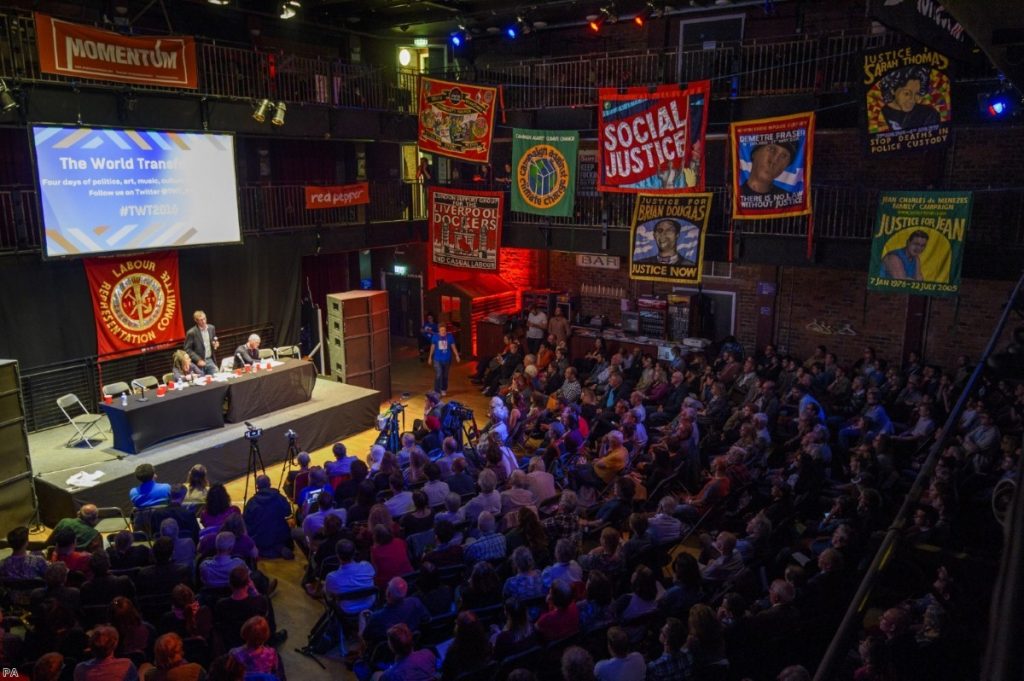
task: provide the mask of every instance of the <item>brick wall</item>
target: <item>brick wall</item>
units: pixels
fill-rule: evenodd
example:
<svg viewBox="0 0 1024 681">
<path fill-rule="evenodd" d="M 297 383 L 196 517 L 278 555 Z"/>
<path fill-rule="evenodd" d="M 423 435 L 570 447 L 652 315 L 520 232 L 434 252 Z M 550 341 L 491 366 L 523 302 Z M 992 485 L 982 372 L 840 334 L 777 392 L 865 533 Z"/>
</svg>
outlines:
<svg viewBox="0 0 1024 681">
<path fill-rule="evenodd" d="M 947 367 L 954 367 L 956 357 L 962 353 L 974 358 L 980 356 L 1013 286 L 1013 282 L 967 279 L 961 282 L 961 297 L 949 299 L 931 298 L 929 305 L 924 347 L 927 359 Z M 1015 327 L 1020 325 L 1020 317 L 1012 316 L 996 348 L 996 352 L 1004 351 Z"/>
</svg>

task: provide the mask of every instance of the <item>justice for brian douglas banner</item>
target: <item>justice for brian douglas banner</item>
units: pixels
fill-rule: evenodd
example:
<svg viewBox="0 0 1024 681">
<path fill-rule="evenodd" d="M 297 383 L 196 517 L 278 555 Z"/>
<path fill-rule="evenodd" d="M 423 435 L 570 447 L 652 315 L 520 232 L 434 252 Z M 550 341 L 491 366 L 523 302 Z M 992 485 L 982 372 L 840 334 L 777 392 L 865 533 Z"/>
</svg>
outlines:
<svg viewBox="0 0 1024 681">
<path fill-rule="evenodd" d="M 677 284 L 698 284 L 701 280 L 704 244 L 712 197 L 710 193 L 673 196 L 639 194 L 636 198 L 632 227 L 630 261 L 630 279 L 661 281 Z"/>
<path fill-rule="evenodd" d="M 513 177 L 511 197 L 511 210 L 521 212 L 565 217 L 573 215 L 579 133 L 575 131 L 558 131 L 513 129 Z"/>
<path fill-rule="evenodd" d="M 431 227 L 432 261 L 436 264 L 452 267 L 497 271 L 503 210 L 503 192 L 466 191 L 429 187 L 429 218 Z"/>
<path fill-rule="evenodd" d="M 876 229 L 873 239 L 868 288 L 877 291 L 939 296 L 958 295 L 965 238 L 972 208 L 972 194 L 968 192 L 909 192 L 885 192 L 881 194 Z"/>
</svg>

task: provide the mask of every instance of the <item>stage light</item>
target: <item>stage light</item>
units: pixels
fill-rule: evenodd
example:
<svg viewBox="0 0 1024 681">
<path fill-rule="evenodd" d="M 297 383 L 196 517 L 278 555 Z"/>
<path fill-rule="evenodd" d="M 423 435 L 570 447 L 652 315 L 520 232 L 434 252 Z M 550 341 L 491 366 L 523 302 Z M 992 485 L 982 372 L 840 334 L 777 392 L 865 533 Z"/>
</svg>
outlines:
<svg viewBox="0 0 1024 681">
<path fill-rule="evenodd" d="M 991 92 L 983 92 L 978 95 L 979 110 L 983 118 L 990 120 L 1002 120 L 1015 116 L 1019 113 L 1021 102 L 1021 97 L 1009 83 L 1004 82 L 998 90 Z"/>
<path fill-rule="evenodd" d="M 456 32 L 451 34 L 450 39 L 452 46 L 457 48 L 462 46 L 463 40 L 462 35 L 458 32 Z"/>
<path fill-rule="evenodd" d="M 412 60 L 412 56 L 411 51 L 407 48 L 402 47 L 400 50 L 398 55 L 398 59 L 400 66 L 405 67 L 409 66 Z"/>
<path fill-rule="evenodd" d="M 280 18 L 285 20 L 293 18 L 297 14 L 297 10 L 301 8 L 301 2 L 298 0 L 287 0 L 287 2 L 281 3 L 281 9 Z"/>
<path fill-rule="evenodd" d="M 273 106 L 272 102 L 268 99 L 262 99 L 259 103 L 256 109 L 252 115 L 252 118 L 259 123 L 264 123 L 267 115 L 269 111 Z"/>
<path fill-rule="evenodd" d="M 272 125 L 280 127 L 284 125 L 287 108 L 285 102 L 279 101 L 276 106 L 276 111 L 271 121 Z"/>
<path fill-rule="evenodd" d="M 596 33 L 600 32 L 600 30 L 605 21 L 605 17 L 602 15 L 600 16 L 595 16 L 591 19 L 589 19 L 588 25 L 591 30 Z"/>
<path fill-rule="evenodd" d="M 519 31 L 517 26 L 512 25 L 505 28 L 505 35 L 510 39 L 514 40 L 518 37 Z"/>
<path fill-rule="evenodd" d="M 230 0 L 207 0 L 208 3 L 211 4 L 219 6 L 224 6 L 230 4 Z"/>
<path fill-rule="evenodd" d="M 0 80 L 0 113 L 8 113 L 18 108 L 18 104 L 11 91 L 4 80 Z"/>
</svg>

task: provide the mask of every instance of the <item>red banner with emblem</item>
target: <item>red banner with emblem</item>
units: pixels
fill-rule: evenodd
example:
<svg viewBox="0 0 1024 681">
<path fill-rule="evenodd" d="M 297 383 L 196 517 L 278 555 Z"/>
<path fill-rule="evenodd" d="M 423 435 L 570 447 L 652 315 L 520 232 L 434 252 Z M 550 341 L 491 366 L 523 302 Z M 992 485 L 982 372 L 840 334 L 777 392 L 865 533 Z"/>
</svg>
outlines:
<svg viewBox="0 0 1024 681">
<path fill-rule="evenodd" d="M 471 162 L 487 163 L 489 159 L 497 100 L 497 88 L 442 81 L 423 77 L 420 84 L 419 103 L 418 145 L 421 151 L 438 154 Z"/>
<path fill-rule="evenodd" d="M 485 270 L 494 272 L 498 271 L 498 257 L 501 239 L 504 194 L 500 192 L 478 192 L 430 187 L 428 201 L 431 232 L 432 263 L 449 267 Z"/>
<path fill-rule="evenodd" d="M 93 303 L 96 326 L 98 355 L 127 354 L 148 346 L 178 341 L 184 336 L 181 312 L 177 251 L 147 253 L 116 257 L 91 258 L 83 260 Z"/>
</svg>

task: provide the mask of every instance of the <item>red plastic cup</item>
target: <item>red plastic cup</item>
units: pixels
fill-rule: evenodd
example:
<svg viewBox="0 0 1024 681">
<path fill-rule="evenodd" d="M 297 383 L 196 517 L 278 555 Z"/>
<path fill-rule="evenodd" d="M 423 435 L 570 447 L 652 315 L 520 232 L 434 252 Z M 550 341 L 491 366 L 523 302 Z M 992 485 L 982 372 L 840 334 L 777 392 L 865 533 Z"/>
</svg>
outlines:
<svg viewBox="0 0 1024 681">
<path fill-rule="evenodd" d="M 240 376 L 242 373 L 242 369 L 240 368 L 236 368 L 234 372 L 236 376 Z"/>
<path fill-rule="evenodd" d="M 248 373 L 252 373 L 253 369 L 252 365 L 248 365 L 248 363 L 245 367 L 245 372 Z"/>
<path fill-rule="evenodd" d="M 156 392 L 157 396 L 160 397 L 164 396 L 166 393 L 167 387 L 162 385 L 157 387 Z"/>
<path fill-rule="evenodd" d="M 213 381 L 213 377 L 208 375 L 205 378 L 205 384 L 208 385 L 212 383 Z"/>
<path fill-rule="evenodd" d="M 113 396 L 111 395 L 104 395 L 103 397 L 105 404 L 109 405 L 112 404 L 113 400 Z"/>
<path fill-rule="evenodd" d="M 271 371 L 273 370 L 273 366 L 270 360 L 268 360 L 265 366 L 266 371 Z"/>
<path fill-rule="evenodd" d="M 168 381 L 167 386 L 167 388 L 171 390 L 175 389 L 175 383 L 172 379 L 172 381 Z"/>
</svg>

